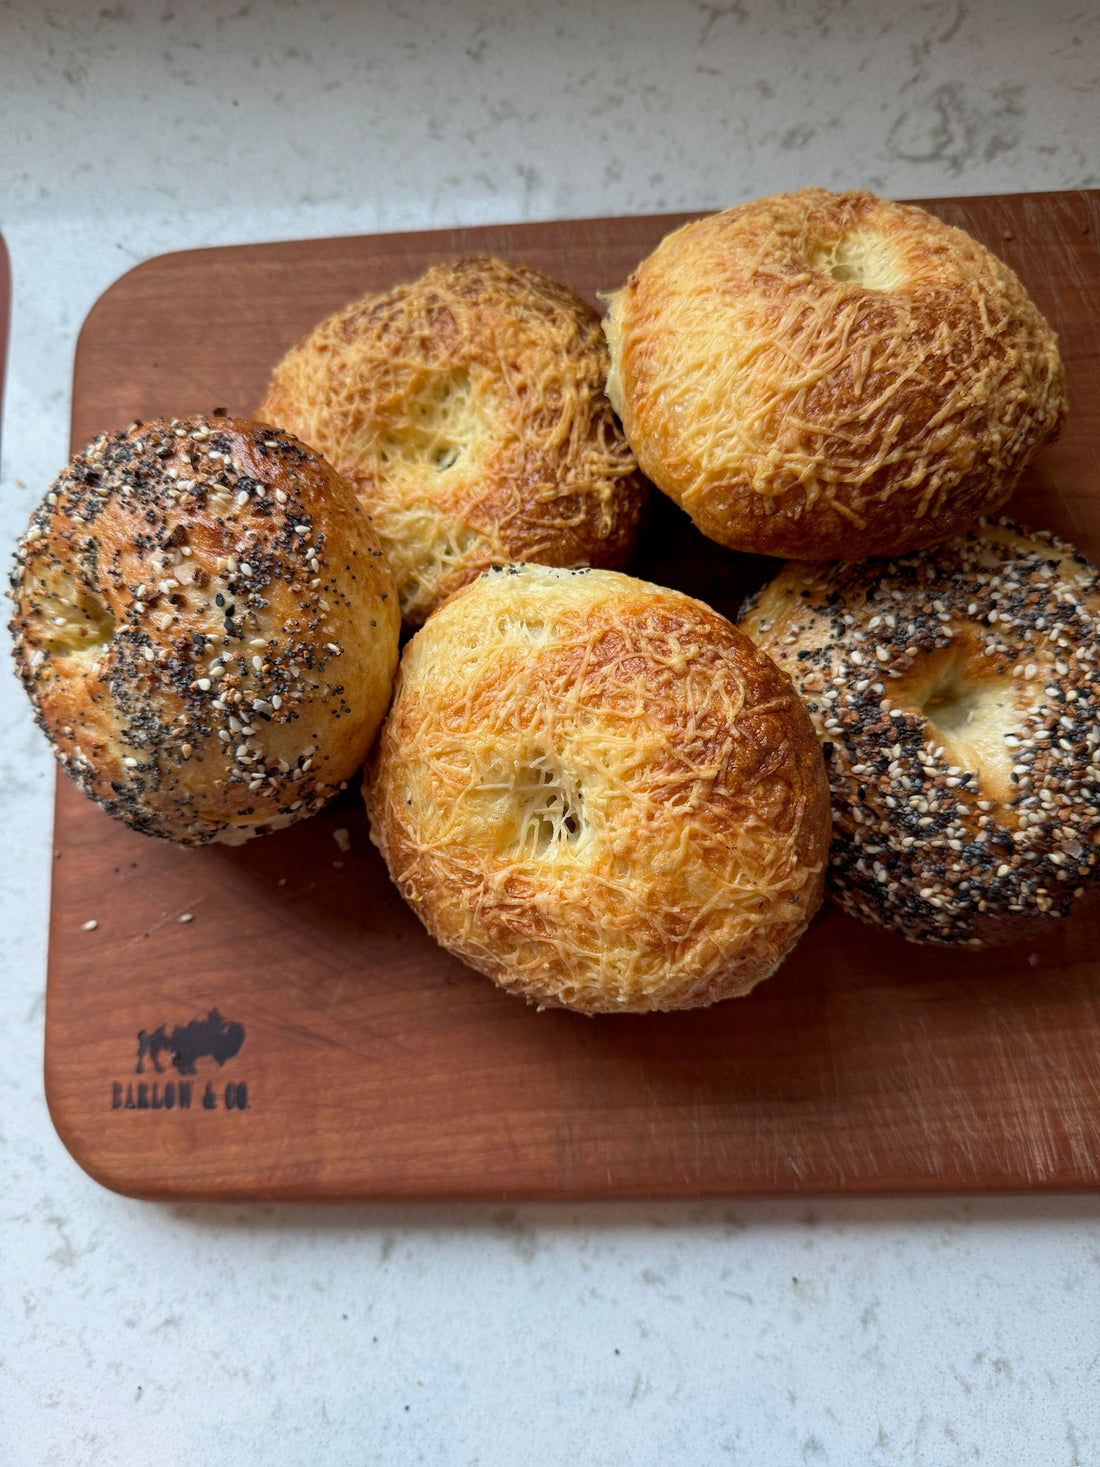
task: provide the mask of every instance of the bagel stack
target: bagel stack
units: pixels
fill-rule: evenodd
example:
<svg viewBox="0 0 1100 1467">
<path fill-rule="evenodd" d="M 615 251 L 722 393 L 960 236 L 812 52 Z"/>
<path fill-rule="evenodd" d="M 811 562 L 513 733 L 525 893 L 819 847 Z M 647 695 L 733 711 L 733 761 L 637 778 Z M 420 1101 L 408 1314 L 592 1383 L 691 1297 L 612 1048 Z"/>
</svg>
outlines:
<svg viewBox="0 0 1100 1467">
<path fill-rule="evenodd" d="M 313 814 L 360 768 L 382 726 L 364 787 L 372 834 L 399 889 L 442 946 L 528 1002 L 591 1014 L 691 1008 L 747 992 L 779 967 L 827 892 L 848 912 L 920 942 L 984 946 L 1024 936 L 1075 909 L 1093 890 L 1100 842 L 1100 687 L 1093 652 L 1100 626 L 1098 574 L 1069 544 L 1004 523 L 975 525 L 1006 502 L 1025 467 L 1062 429 L 1068 398 L 1056 337 L 1012 271 L 975 240 L 921 210 L 858 192 L 809 189 L 738 206 L 675 230 L 609 299 L 605 323 L 565 285 L 493 258 L 464 258 L 330 315 L 275 367 L 257 419 L 171 419 L 103 437 L 75 458 L 38 509 L 17 556 L 13 626 L 18 671 L 59 760 L 93 799 L 138 830 L 187 844 L 242 840 Z M 741 632 L 695 599 L 621 574 L 637 546 L 646 500 L 645 472 L 717 544 L 792 560 L 743 612 Z M 411 631 L 390 714 L 401 622 Z"/>
</svg>

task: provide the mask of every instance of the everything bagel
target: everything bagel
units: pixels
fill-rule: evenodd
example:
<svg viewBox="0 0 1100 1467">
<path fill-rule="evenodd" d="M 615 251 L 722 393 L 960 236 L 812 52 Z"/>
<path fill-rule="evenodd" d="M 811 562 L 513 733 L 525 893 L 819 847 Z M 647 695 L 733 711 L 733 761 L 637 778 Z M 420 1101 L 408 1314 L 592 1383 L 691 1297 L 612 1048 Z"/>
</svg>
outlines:
<svg viewBox="0 0 1100 1467">
<path fill-rule="evenodd" d="M 937 548 L 894 560 L 820 566 L 791 563 L 747 607 L 739 624 L 795 680 L 825 747 L 835 826 L 827 893 L 853 915 L 896 930 L 913 941 L 985 946 L 1029 934 L 1068 914 L 1095 885 L 1100 821 L 1100 587 L 1096 568 L 1064 541 L 1000 522 L 967 533 Z"/>
</svg>

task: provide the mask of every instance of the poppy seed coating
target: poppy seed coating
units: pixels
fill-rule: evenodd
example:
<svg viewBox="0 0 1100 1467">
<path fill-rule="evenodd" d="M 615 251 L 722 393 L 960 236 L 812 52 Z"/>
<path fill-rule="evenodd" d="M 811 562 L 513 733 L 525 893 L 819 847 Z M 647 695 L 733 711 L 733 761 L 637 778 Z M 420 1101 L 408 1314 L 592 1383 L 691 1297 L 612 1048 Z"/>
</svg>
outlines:
<svg viewBox="0 0 1100 1467">
<path fill-rule="evenodd" d="M 292 823 L 320 808 L 359 767 L 388 704 L 396 662 L 399 619 L 393 577 L 354 493 L 321 458 L 289 435 L 252 422 L 212 416 L 133 425 L 125 432 L 104 435 L 75 457 L 41 501 L 18 548 L 11 584 L 16 667 L 59 762 L 90 797 L 135 829 L 186 844 L 239 840 Z"/>
<path fill-rule="evenodd" d="M 1100 835 L 1100 588 L 1097 569 L 1070 545 L 1046 533 L 1031 533 L 1002 520 L 904 558 L 822 566 L 792 563 L 747 606 L 740 624 L 795 679 L 826 750 L 835 825 L 827 892 L 850 913 L 919 941 L 983 946 L 1028 934 L 1069 913 L 1096 881 Z"/>
</svg>

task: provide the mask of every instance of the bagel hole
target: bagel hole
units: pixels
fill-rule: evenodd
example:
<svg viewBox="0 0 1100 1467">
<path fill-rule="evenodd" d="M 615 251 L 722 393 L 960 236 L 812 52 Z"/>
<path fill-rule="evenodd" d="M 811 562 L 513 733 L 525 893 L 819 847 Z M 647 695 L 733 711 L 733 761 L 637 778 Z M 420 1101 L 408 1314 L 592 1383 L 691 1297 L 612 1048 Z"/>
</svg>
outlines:
<svg viewBox="0 0 1100 1467">
<path fill-rule="evenodd" d="M 559 765 L 545 755 L 529 763 L 517 766 L 514 795 L 517 805 L 517 846 L 524 857 L 538 859 L 553 854 L 563 846 L 575 847 L 584 829 L 579 790 L 569 788 Z"/>
<path fill-rule="evenodd" d="M 886 242 L 877 236 L 858 231 L 833 241 L 819 243 L 811 253 L 811 266 L 839 282 L 857 285 L 865 289 L 885 291 L 895 289 L 900 282 L 901 275 L 894 253 Z"/>
<path fill-rule="evenodd" d="M 577 848 L 587 831 L 582 790 L 552 753 L 535 751 L 508 764 L 501 761 L 486 772 L 472 794 L 484 818 L 496 834 L 499 850 L 519 859 L 534 860 L 550 858 L 567 849 Z"/>
<path fill-rule="evenodd" d="M 1020 717 L 1012 696 L 1011 680 L 999 675 L 967 645 L 951 645 L 920 658 L 894 687 L 892 703 L 917 713 L 928 725 L 930 742 L 941 744 L 948 762 L 977 775 L 985 793 L 998 799 L 1010 797 L 1013 759 L 1004 739 L 1017 728 Z"/>
<path fill-rule="evenodd" d="M 79 587 L 67 576 L 39 600 L 38 609 L 43 631 L 41 645 L 53 656 L 75 657 L 85 662 L 94 662 L 113 638 L 115 626 L 113 615 L 100 599 L 86 588 Z"/>
<path fill-rule="evenodd" d="M 925 694 L 919 710 L 926 720 L 942 735 L 951 738 L 964 734 L 979 713 L 985 701 L 984 689 L 974 681 L 967 681 L 965 660 L 957 653 L 953 653 L 931 669 L 932 681 Z"/>
<path fill-rule="evenodd" d="M 485 428 L 468 372 L 456 370 L 451 372 L 426 374 L 420 378 L 415 389 L 406 396 L 391 419 L 390 426 L 378 439 L 377 451 L 383 466 L 392 471 L 401 469 L 442 474 L 463 465 L 471 451 L 485 435 Z"/>
</svg>

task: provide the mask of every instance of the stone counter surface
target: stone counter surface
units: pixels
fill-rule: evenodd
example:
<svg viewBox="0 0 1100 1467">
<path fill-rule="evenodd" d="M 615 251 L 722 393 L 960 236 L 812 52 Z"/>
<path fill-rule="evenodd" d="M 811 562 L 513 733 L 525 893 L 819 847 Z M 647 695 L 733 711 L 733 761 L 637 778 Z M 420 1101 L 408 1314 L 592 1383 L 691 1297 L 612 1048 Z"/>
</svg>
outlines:
<svg viewBox="0 0 1100 1467">
<path fill-rule="evenodd" d="M 129 1201 L 101 1189 L 73 1164 L 50 1126 L 40 1079 L 54 767 L 13 676 L 0 678 L 4 807 L 0 1107 L 5 1183 L 0 1218 L 0 1462 L 12 1467 L 326 1463 L 668 1467 L 1005 1463 L 1076 1467 L 1100 1461 L 1100 1200 L 1095 1195 L 445 1207 L 165 1206 Z M 4 555 L 67 454 L 72 354 L 81 323 L 98 294 L 134 263 L 164 251 L 208 245 L 511 221 L 715 208 L 783 188 L 867 186 L 898 198 L 1100 186 L 1100 27 L 1089 3 L 785 0 L 719 4 L 547 0 L 546 5 L 414 0 L 73 4 L 12 0 L 0 5 L 0 228 L 10 248 L 15 292 L 1 443 Z"/>
</svg>

